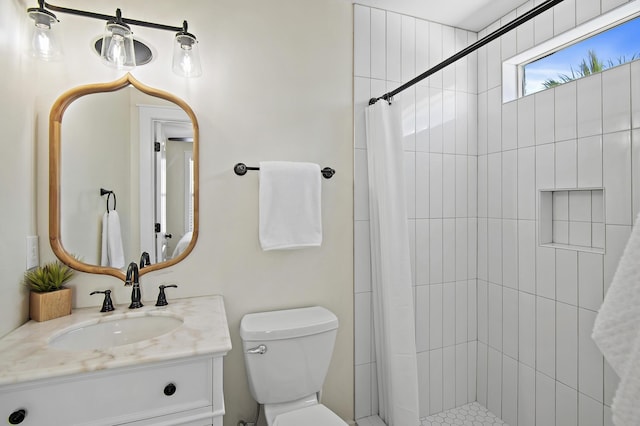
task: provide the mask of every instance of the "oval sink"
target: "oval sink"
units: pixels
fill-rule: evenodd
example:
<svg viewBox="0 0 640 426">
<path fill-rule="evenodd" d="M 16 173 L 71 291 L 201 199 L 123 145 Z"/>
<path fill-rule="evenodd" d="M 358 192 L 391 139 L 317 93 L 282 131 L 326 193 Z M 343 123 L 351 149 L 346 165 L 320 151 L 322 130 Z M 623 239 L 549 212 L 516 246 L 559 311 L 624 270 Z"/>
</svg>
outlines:
<svg viewBox="0 0 640 426">
<path fill-rule="evenodd" d="M 54 337 L 49 341 L 49 345 L 58 349 L 71 350 L 86 350 L 103 349 L 142 341 L 163 335 L 177 328 L 183 324 L 182 319 L 176 317 L 163 315 L 151 315 L 131 317 L 122 315 L 104 319 L 96 323 L 80 324 Z"/>
</svg>

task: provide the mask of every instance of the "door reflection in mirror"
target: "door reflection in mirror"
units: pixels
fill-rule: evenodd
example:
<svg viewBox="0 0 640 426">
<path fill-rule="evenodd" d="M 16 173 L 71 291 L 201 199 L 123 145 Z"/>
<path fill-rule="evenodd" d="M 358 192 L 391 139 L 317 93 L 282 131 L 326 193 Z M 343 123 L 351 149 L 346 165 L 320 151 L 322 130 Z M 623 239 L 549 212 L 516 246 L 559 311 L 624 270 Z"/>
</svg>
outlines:
<svg viewBox="0 0 640 426">
<path fill-rule="evenodd" d="M 193 224 L 193 142 L 191 126 L 189 122 L 170 121 L 156 121 L 154 138 L 155 144 L 154 166 L 156 183 L 154 187 L 155 192 L 154 203 L 155 243 L 155 260 L 161 262 L 176 257 L 186 248 L 191 240 Z"/>
</svg>

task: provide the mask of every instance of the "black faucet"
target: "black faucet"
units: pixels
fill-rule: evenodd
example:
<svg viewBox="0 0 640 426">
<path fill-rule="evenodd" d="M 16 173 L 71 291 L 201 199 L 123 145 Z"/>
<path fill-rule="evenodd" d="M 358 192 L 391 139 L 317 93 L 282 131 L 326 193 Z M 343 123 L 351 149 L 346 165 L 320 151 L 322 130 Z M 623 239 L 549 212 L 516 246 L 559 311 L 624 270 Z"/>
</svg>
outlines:
<svg viewBox="0 0 640 426">
<path fill-rule="evenodd" d="M 143 269 L 146 266 L 150 266 L 150 256 L 148 252 L 144 251 L 141 255 L 139 265 L 139 269 Z"/>
<path fill-rule="evenodd" d="M 125 281 L 125 286 L 129 286 L 133 285 L 131 297 L 131 303 L 128 309 L 134 309 L 142 307 L 143 305 L 141 302 L 141 295 L 139 283 L 139 273 L 138 266 L 135 262 L 131 262 L 127 269 Z"/>
</svg>

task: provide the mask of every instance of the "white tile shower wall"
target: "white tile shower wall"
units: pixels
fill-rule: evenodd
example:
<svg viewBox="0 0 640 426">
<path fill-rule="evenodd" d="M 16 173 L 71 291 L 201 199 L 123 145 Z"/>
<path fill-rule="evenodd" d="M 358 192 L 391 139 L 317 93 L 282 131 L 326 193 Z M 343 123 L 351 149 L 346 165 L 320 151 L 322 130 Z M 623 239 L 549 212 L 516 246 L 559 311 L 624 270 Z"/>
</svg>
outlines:
<svg viewBox="0 0 640 426">
<path fill-rule="evenodd" d="M 590 331 L 640 208 L 640 185 L 632 185 L 640 176 L 640 61 L 635 61 L 600 74 L 503 105 L 500 101 L 500 60 L 531 47 L 626 2 L 622 0 L 566 0 L 561 9 L 550 10 L 460 62 L 422 82 L 398 100 L 406 110 L 403 146 L 413 174 L 407 188 L 416 196 L 408 202 L 414 274 L 421 416 L 464 402 L 463 379 L 466 373 L 467 400 L 489 405 L 512 426 L 612 425 L 610 404 L 617 380 L 590 338 Z M 484 36 L 514 16 L 514 11 L 477 34 L 356 4 L 354 12 L 355 190 L 356 394 L 356 418 L 377 412 L 376 368 L 371 325 L 370 285 L 364 110 L 369 98 L 397 87 L 400 82 L 427 69 L 455 50 Z M 591 212 L 604 211 L 601 227 L 592 229 L 591 241 L 603 241 L 604 254 L 538 247 L 538 189 L 605 188 L 605 201 Z M 544 0 L 530 0 L 515 11 L 518 16 Z M 464 231 L 467 235 L 466 278 L 464 274 Z M 465 338 L 465 295 L 467 329 Z"/>
<path fill-rule="evenodd" d="M 478 346 L 476 286 L 478 228 L 477 211 L 480 202 L 478 198 L 477 123 L 477 60 L 475 53 L 397 96 L 395 101 L 402 105 L 408 217 L 415 291 L 414 295 L 421 417 L 476 400 Z M 355 269 L 355 309 L 356 419 L 377 414 L 376 364 L 372 324 L 366 148 L 364 112 L 370 98 L 386 93 L 478 39 L 474 33 L 378 9 L 354 5 L 354 65 Z M 517 199 L 510 198 L 507 207 L 516 224 Z M 499 91 L 495 91 L 490 98 L 493 104 L 499 105 Z M 492 52 L 492 59 L 500 60 L 499 43 Z M 507 171 L 515 170 L 515 166 L 506 163 Z M 492 179 L 500 183 L 500 172 Z M 500 121 L 500 112 L 491 118 Z M 491 211 L 501 218 L 501 210 Z M 496 158 L 499 163 L 502 155 L 497 152 Z M 499 326 L 501 318 L 491 323 Z M 516 181 L 511 183 L 514 194 Z"/>
<path fill-rule="evenodd" d="M 496 68 L 495 50 L 513 52 L 512 34 L 478 50 L 478 278 L 478 338 L 477 399 L 512 426 L 554 426 L 587 425 L 602 426 L 611 424 L 611 399 L 618 380 L 591 339 L 591 329 L 640 207 L 640 186 L 632 183 L 640 178 L 640 60 L 505 104 L 492 102 L 495 79 L 489 76 Z M 604 187 L 604 199 L 580 199 L 592 191 L 567 195 L 563 209 L 554 211 L 554 215 L 566 214 L 567 220 L 592 221 L 595 225 L 577 242 L 601 243 L 605 254 L 538 246 L 539 189 L 590 189 Z M 622 4 L 620 0 L 566 0 L 561 6 L 534 19 L 533 23 L 517 28 L 515 43 L 519 52 Z M 571 243 L 577 230 L 560 226 L 553 233 Z M 543 0 L 533 0 L 516 11 L 520 14 Z M 502 133 L 488 131 L 501 123 Z M 480 32 L 480 37 L 494 29 L 494 25 Z"/>
</svg>

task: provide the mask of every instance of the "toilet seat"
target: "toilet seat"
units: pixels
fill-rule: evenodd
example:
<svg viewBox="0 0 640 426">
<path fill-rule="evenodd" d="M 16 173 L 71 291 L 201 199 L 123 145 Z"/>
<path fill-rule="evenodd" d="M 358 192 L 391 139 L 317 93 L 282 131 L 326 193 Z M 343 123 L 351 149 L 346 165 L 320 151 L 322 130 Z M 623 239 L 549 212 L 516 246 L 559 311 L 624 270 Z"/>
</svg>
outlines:
<svg viewBox="0 0 640 426">
<path fill-rule="evenodd" d="M 276 417 L 272 426 L 347 426 L 347 424 L 334 413 L 322 404 L 316 404 L 311 406 L 281 414 Z"/>
</svg>

